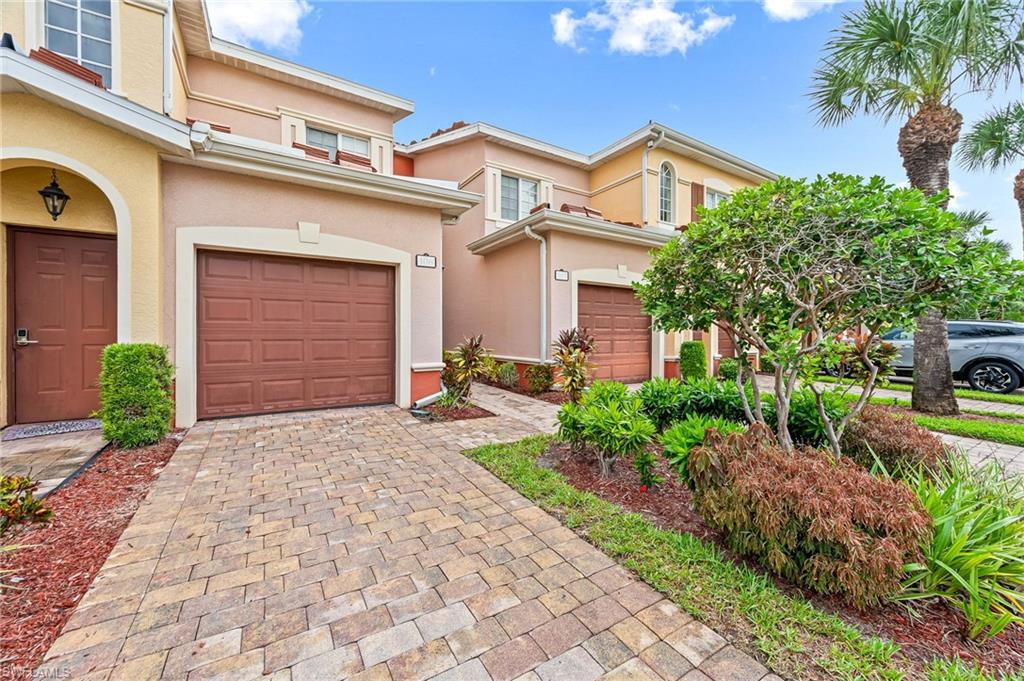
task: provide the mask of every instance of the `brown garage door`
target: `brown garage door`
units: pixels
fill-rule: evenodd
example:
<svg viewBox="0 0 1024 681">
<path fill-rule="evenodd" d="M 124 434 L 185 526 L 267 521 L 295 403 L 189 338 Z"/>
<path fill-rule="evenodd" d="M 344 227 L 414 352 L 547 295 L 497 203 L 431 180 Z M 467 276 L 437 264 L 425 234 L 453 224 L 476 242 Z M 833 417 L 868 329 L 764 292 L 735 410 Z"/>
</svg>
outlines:
<svg viewBox="0 0 1024 681">
<path fill-rule="evenodd" d="M 593 358 L 595 377 L 603 379 L 610 379 L 628 383 L 644 381 L 650 377 L 651 357 L 651 318 L 644 314 L 639 301 L 630 288 L 589 285 L 580 285 L 578 293 L 578 322 L 581 327 L 586 327 L 595 338 L 596 348 Z"/>
<path fill-rule="evenodd" d="M 394 402 L 395 326 L 394 269 L 368 264 L 206 251 L 198 253 L 198 414 L 200 418 L 335 406 Z"/>
</svg>

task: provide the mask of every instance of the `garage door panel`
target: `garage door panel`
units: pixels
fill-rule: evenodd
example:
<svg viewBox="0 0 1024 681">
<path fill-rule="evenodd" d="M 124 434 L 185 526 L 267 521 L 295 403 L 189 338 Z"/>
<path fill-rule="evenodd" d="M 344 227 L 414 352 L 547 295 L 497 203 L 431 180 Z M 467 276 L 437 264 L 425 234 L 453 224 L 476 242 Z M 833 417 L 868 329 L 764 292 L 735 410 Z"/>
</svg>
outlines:
<svg viewBox="0 0 1024 681">
<path fill-rule="evenodd" d="M 639 301 L 630 288 L 592 285 L 580 285 L 578 292 L 578 313 L 579 325 L 587 328 L 594 337 L 596 346 L 592 359 L 595 368 L 594 373 L 597 378 L 616 380 L 629 383 L 643 381 L 650 377 L 651 355 L 651 342 L 650 317 L 644 314 Z"/>
<path fill-rule="evenodd" d="M 251 254 L 223 254 L 203 252 L 198 255 L 199 355 L 199 417 L 262 413 L 316 407 L 394 402 L 395 326 L 394 269 L 375 265 Z"/>
<path fill-rule="evenodd" d="M 247 365 L 252 363 L 254 354 L 253 347 L 253 341 L 244 339 L 203 339 L 200 356 L 204 358 L 204 364 L 209 367 L 229 365 Z"/>
</svg>

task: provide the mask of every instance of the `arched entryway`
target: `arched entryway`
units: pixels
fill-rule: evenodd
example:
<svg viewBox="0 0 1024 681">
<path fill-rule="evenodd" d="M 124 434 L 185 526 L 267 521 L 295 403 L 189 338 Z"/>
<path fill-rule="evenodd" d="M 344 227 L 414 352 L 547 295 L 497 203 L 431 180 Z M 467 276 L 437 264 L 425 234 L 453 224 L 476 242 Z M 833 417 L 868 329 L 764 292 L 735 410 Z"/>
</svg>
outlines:
<svg viewBox="0 0 1024 681">
<path fill-rule="evenodd" d="M 0 398 L 0 423 L 28 423 L 88 417 L 99 406 L 97 383 L 100 356 L 105 346 L 129 335 L 127 268 L 123 263 L 130 262 L 127 208 L 111 183 L 83 163 L 46 150 L 7 150 L 0 162 L 0 303 L 0 324 L 5 341 L 1 368 L 6 390 Z M 48 213 L 38 190 L 49 184 L 55 170 L 59 186 L 71 197 L 57 221 Z"/>
</svg>

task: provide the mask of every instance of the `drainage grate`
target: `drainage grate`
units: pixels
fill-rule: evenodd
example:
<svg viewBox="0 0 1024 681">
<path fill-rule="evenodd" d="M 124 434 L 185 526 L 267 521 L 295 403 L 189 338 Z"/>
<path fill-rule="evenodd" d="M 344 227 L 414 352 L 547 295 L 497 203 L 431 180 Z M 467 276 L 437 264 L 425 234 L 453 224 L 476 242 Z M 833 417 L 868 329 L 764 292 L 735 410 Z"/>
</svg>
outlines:
<svg viewBox="0 0 1024 681">
<path fill-rule="evenodd" d="M 99 419 L 82 419 L 78 420 L 61 421 L 46 423 L 18 425 L 9 427 L 0 433 L 0 441 L 8 441 L 50 435 L 99 429 L 101 425 Z"/>
</svg>

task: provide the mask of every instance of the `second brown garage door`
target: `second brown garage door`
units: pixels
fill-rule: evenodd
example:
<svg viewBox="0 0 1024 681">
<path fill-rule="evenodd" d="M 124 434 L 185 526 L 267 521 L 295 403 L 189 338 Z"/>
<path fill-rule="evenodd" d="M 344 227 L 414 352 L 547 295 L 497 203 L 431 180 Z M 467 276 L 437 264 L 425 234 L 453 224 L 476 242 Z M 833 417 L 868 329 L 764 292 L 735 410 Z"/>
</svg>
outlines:
<svg viewBox="0 0 1024 681">
<path fill-rule="evenodd" d="M 595 338 L 596 349 L 592 359 L 595 366 L 595 377 L 628 383 L 641 382 L 650 378 L 651 360 L 651 318 L 643 313 L 640 302 L 631 288 L 590 285 L 580 285 L 578 291 L 578 323 L 580 327 L 586 327 Z"/>
<path fill-rule="evenodd" d="M 394 268 L 367 264 L 249 254 L 202 251 L 197 255 L 198 289 L 198 384 L 197 409 L 199 418 L 338 406 L 394 402 L 395 327 Z"/>
</svg>

